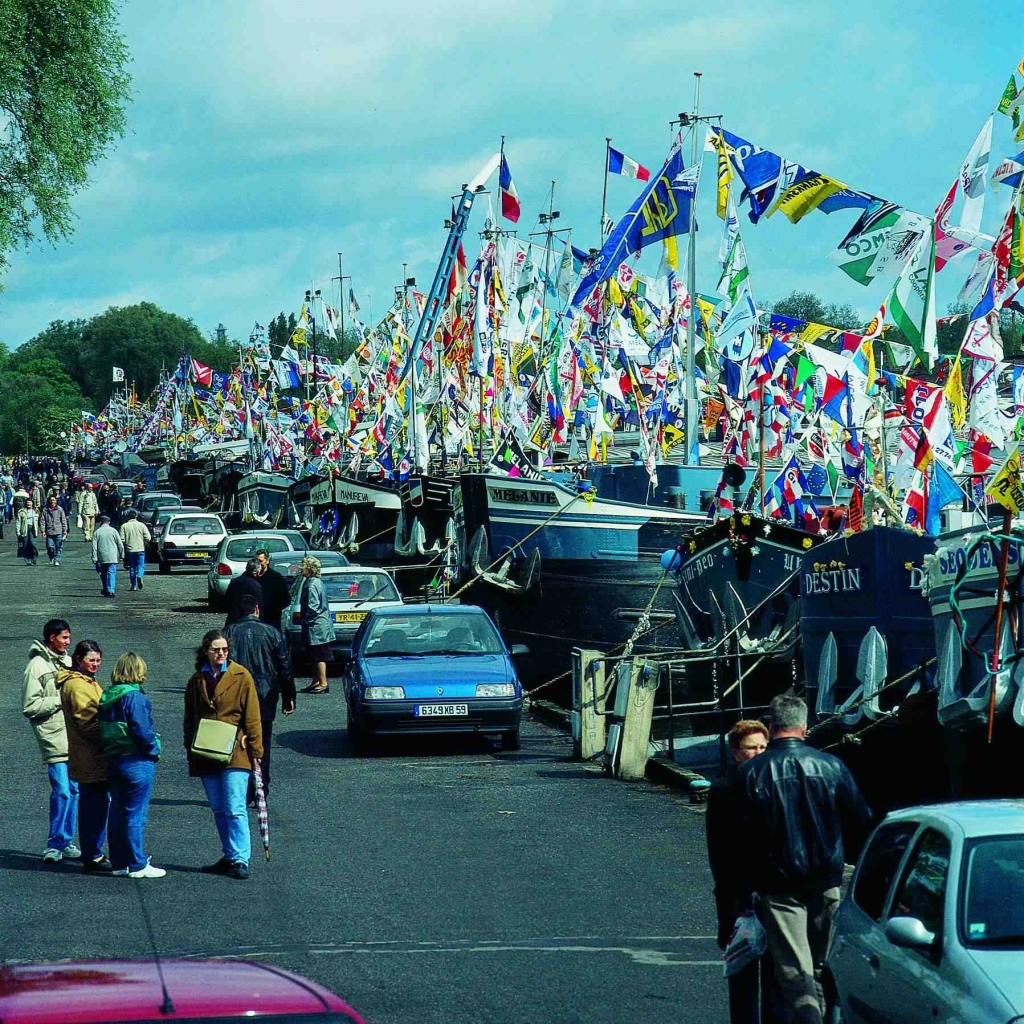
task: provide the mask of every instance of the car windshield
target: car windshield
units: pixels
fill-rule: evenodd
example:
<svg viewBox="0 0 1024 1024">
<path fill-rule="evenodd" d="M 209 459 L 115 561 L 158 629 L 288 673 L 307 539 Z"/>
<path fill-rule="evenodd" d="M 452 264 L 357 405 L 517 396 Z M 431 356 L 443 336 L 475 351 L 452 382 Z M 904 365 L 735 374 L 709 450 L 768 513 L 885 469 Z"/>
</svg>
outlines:
<svg viewBox="0 0 1024 1024">
<path fill-rule="evenodd" d="M 968 946 L 1010 949 L 1024 949 L 1024 835 L 990 837 L 974 841 L 965 850 L 965 882 L 961 906 L 963 935 Z"/>
<path fill-rule="evenodd" d="M 347 573 L 341 574 L 333 574 L 321 577 L 329 602 L 386 600 L 401 600 L 391 578 L 381 573 Z"/>
<path fill-rule="evenodd" d="M 250 537 L 233 539 L 227 545 L 225 555 L 227 559 L 234 561 L 246 561 L 254 556 L 257 550 L 265 550 L 269 553 L 280 552 L 288 549 L 288 543 L 281 537 Z"/>
<path fill-rule="evenodd" d="M 200 534 L 220 536 L 224 531 L 219 521 L 212 518 L 190 517 L 181 517 L 171 522 L 168 528 L 168 534 L 172 536 L 179 536 Z"/>
<path fill-rule="evenodd" d="M 504 647 L 495 629 L 484 615 L 468 614 L 381 616 L 372 623 L 363 649 L 366 656 L 454 654 L 463 655 L 503 653 Z"/>
<path fill-rule="evenodd" d="M 149 510 L 162 507 L 174 506 L 178 504 L 178 498 L 172 495 L 168 496 L 151 495 L 143 498 L 141 504 L 144 509 Z"/>
</svg>

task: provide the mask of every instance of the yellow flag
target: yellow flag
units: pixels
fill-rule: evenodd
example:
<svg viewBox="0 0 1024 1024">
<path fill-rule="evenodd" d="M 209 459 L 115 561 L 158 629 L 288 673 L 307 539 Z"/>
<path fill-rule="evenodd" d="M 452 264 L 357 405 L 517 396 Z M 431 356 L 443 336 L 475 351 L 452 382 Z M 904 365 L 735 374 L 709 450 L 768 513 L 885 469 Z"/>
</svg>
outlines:
<svg viewBox="0 0 1024 1024">
<path fill-rule="evenodd" d="M 766 216 L 771 216 L 775 211 L 780 211 L 794 224 L 798 223 L 806 214 L 814 210 L 827 198 L 848 187 L 842 182 L 823 174 L 812 173 L 789 187 L 778 197 Z"/>
<path fill-rule="evenodd" d="M 624 297 L 617 279 L 614 275 L 608 281 L 608 301 L 621 308 L 624 303 Z"/>
<path fill-rule="evenodd" d="M 832 332 L 835 329 L 827 325 L 809 322 L 800 335 L 800 340 L 806 344 L 810 344 L 828 333 Z"/>
<path fill-rule="evenodd" d="M 1015 513 L 1020 513 L 1024 508 L 1024 489 L 1021 484 L 1021 458 L 1018 446 L 1014 446 L 1003 465 L 986 489 L 986 494 Z"/>
<path fill-rule="evenodd" d="M 876 373 L 876 367 L 873 346 L 873 340 L 869 337 L 865 337 L 861 347 L 866 360 L 867 392 L 871 393 L 875 385 Z"/>
<path fill-rule="evenodd" d="M 1020 126 L 1017 130 L 1014 137 L 1014 142 L 1019 142 L 1024 141 L 1024 121 L 1023 119 Z"/>
<path fill-rule="evenodd" d="M 672 235 L 663 239 L 666 261 L 673 270 L 678 270 L 678 251 L 677 236 Z"/>
<path fill-rule="evenodd" d="M 712 143 L 717 153 L 718 161 L 716 212 L 720 219 L 725 219 L 727 215 L 729 189 L 733 175 L 732 166 L 728 154 L 728 150 L 721 132 L 714 132 L 712 136 Z"/>
<path fill-rule="evenodd" d="M 962 379 L 961 358 L 958 354 L 943 390 L 952 412 L 954 428 L 960 429 L 965 425 L 966 419 L 967 402 Z"/>
</svg>

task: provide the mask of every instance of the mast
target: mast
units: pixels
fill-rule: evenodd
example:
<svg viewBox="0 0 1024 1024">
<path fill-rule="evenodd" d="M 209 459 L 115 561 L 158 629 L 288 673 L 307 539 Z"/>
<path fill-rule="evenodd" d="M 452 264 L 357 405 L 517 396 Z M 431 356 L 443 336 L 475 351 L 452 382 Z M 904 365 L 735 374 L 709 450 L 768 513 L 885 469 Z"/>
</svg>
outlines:
<svg viewBox="0 0 1024 1024">
<path fill-rule="evenodd" d="M 546 227 L 544 274 L 540 331 L 540 340 L 538 354 L 538 371 L 541 371 L 543 363 L 546 321 L 550 266 L 550 253 L 554 231 L 551 227 L 552 222 L 559 217 L 559 211 L 553 211 L 553 200 L 556 182 L 553 178 L 549 195 L 549 209 L 547 213 L 541 213 L 539 219 Z"/>
<path fill-rule="evenodd" d="M 601 218 L 599 236 L 603 247 L 605 237 L 606 209 L 608 182 L 611 137 L 606 137 L 606 150 L 604 170 Z"/>
<path fill-rule="evenodd" d="M 698 407 L 695 374 L 695 351 L 696 339 L 695 320 L 697 309 L 696 278 L 696 241 L 695 237 L 697 197 L 695 193 L 690 206 L 687 257 L 687 285 L 691 306 L 687 320 L 687 346 L 685 364 L 685 394 L 684 398 L 685 426 L 685 440 L 684 465 L 699 464 L 699 455 L 695 457 L 697 434 Z M 691 125 L 691 167 L 696 165 L 698 157 L 698 129 L 700 121 L 699 110 L 701 72 L 695 72 L 694 103 Z"/>
</svg>

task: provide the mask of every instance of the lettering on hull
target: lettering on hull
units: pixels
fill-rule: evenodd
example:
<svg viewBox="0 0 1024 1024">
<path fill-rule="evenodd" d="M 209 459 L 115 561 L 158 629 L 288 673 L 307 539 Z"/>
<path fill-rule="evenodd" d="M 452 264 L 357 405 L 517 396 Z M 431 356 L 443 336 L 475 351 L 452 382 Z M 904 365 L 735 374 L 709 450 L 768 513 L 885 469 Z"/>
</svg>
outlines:
<svg viewBox="0 0 1024 1024">
<path fill-rule="evenodd" d="M 494 501 L 515 504 L 521 504 L 555 506 L 559 505 L 556 493 L 549 491 L 520 489 L 518 488 L 488 487 L 489 498 Z"/>
<path fill-rule="evenodd" d="M 715 557 L 714 552 L 708 552 L 695 558 L 686 565 L 682 572 L 682 576 L 685 581 L 689 582 L 703 575 L 713 569 L 715 562 Z"/>
<path fill-rule="evenodd" d="M 861 569 L 836 568 L 816 571 L 804 574 L 803 583 L 803 593 L 816 595 L 843 592 L 861 591 Z"/>
</svg>

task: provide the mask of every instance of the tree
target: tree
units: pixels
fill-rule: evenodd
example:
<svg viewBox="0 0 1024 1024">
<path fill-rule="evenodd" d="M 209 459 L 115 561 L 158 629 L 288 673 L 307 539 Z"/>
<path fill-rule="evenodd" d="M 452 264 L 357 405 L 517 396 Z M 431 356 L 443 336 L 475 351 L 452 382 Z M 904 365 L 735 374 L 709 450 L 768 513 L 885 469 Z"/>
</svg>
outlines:
<svg viewBox="0 0 1024 1024">
<path fill-rule="evenodd" d="M 64 449 L 72 424 L 80 421 L 83 404 L 78 387 L 53 356 L 42 356 L 22 363 L 0 375 L 0 451 L 7 453 L 51 454 Z"/>
<path fill-rule="evenodd" d="M 822 324 L 848 331 L 862 331 L 865 325 L 864 320 L 850 304 L 825 303 L 813 293 L 794 290 L 791 294 L 776 302 L 772 308 L 772 313 Z"/>
<path fill-rule="evenodd" d="M 127 72 L 128 48 L 116 28 L 117 0 L 77 0 L 55 3 L 44 0 L 0 0 L 0 118 L 5 124 L 0 146 L 0 271 L 7 265 L 7 252 L 34 239 L 36 222 L 52 244 L 72 233 L 71 198 L 87 184 L 89 168 L 124 134 L 126 123 L 124 108 L 130 97 L 130 78 Z"/>
</svg>

